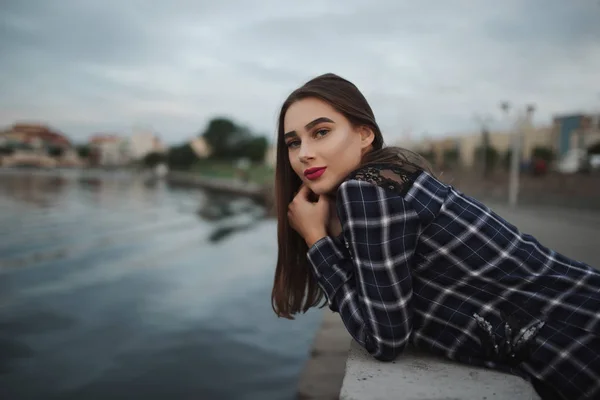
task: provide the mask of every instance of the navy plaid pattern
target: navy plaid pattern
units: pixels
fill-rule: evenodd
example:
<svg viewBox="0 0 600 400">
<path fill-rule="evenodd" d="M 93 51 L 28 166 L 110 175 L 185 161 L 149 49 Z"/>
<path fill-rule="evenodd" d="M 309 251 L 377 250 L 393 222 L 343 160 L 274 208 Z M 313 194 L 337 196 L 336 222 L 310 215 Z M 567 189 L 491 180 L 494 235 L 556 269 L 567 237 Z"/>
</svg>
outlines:
<svg viewBox="0 0 600 400">
<path fill-rule="evenodd" d="M 336 204 L 343 231 L 339 237 L 325 237 L 311 247 L 307 255 L 318 283 L 326 295 L 330 309 L 339 313 L 348 331 L 357 342 L 378 360 L 391 360 L 397 357 L 409 343 L 453 360 L 513 373 L 551 388 L 556 393 L 568 400 L 600 398 L 600 272 L 588 265 L 568 258 L 545 247 L 532 236 L 525 234 L 478 201 L 422 172 L 403 184 L 403 190 L 378 180 L 357 178 L 355 173 L 338 188 Z"/>
</svg>

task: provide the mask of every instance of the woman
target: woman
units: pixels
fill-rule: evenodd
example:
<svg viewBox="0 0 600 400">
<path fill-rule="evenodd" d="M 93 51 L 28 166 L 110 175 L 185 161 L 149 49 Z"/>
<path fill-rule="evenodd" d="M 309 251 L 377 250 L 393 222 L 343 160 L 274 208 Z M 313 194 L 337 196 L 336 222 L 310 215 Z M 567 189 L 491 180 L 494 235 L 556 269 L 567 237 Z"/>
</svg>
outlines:
<svg viewBox="0 0 600 400">
<path fill-rule="evenodd" d="M 378 360 L 393 360 L 410 344 L 454 360 L 517 374 L 532 382 L 543 399 L 600 399 L 600 273 L 592 267 L 552 251 L 507 222 L 484 205 L 436 179 L 420 158 L 402 149 L 386 147 L 368 102 L 353 84 L 334 74 L 325 74 L 310 81 L 292 93 L 282 106 L 279 118 L 276 175 L 279 251 L 272 297 L 273 308 L 278 315 L 287 318 L 321 304 L 324 295 L 331 310 L 338 312 L 351 336 Z"/>
</svg>

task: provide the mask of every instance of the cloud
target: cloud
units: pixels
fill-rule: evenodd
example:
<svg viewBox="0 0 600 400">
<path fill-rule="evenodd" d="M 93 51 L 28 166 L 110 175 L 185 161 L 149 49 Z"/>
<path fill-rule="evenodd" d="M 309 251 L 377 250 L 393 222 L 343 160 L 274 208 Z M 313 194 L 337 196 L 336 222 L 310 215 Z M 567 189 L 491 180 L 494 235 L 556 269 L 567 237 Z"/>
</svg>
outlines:
<svg viewBox="0 0 600 400">
<path fill-rule="evenodd" d="M 0 76 L 0 124 L 26 119 L 43 120 L 81 141 L 96 131 L 120 131 L 127 134 L 136 123 L 151 126 L 172 143 L 198 133 L 213 115 L 228 115 L 272 136 L 279 106 L 291 90 L 317 74 L 333 71 L 353 81 L 367 96 L 389 141 L 399 139 L 406 130 L 434 135 L 476 129 L 473 113 L 488 113 L 500 117 L 498 104 L 506 99 L 521 107 L 530 102 L 537 104 L 536 121 L 547 124 L 553 113 L 600 108 L 599 88 L 593 84 L 600 81 L 600 24 L 596 23 L 600 5 L 595 2 L 565 2 L 557 0 L 508 1 L 491 3 L 466 0 L 454 1 L 399 2 L 391 0 L 370 2 L 312 1 L 290 4 L 273 0 L 255 1 L 193 1 L 149 2 L 140 0 L 99 2 L 74 0 L 57 2 L 16 0 L 0 5 L 0 45 L 3 55 L 3 72 Z"/>
</svg>

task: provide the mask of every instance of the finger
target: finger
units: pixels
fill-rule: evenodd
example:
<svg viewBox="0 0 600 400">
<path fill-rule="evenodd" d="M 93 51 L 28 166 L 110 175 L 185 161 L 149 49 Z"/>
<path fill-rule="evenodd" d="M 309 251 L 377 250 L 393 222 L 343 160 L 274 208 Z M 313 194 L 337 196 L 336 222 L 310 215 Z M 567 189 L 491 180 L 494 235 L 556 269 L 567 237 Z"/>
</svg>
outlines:
<svg viewBox="0 0 600 400">
<path fill-rule="evenodd" d="M 314 201 L 312 199 L 313 193 L 307 186 L 303 185 L 299 188 L 299 189 L 297 193 L 294 198 L 294 201 L 298 202 L 299 201 L 306 201 L 310 202 Z"/>
<path fill-rule="evenodd" d="M 297 195 L 298 196 L 306 199 L 311 192 L 309 188 L 304 184 L 302 184 L 299 189 Z"/>
</svg>

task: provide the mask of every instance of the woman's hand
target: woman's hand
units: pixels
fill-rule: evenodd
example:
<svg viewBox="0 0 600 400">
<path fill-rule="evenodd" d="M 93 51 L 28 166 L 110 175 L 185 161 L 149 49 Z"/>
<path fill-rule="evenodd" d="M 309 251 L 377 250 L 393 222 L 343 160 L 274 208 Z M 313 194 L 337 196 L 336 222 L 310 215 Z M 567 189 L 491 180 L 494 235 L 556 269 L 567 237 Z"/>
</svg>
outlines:
<svg viewBox="0 0 600 400">
<path fill-rule="evenodd" d="M 327 235 L 326 228 L 329 222 L 330 212 L 330 205 L 327 196 L 319 196 L 317 203 L 309 200 L 311 193 L 307 186 L 302 185 L 294 198 L 288 207 L 288 219 L 293 229 L 299 233 L 310 247 L 319 240 Z"/>
</svg>

